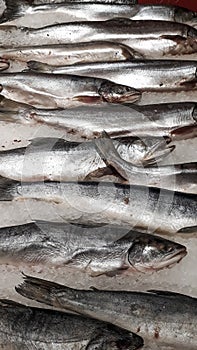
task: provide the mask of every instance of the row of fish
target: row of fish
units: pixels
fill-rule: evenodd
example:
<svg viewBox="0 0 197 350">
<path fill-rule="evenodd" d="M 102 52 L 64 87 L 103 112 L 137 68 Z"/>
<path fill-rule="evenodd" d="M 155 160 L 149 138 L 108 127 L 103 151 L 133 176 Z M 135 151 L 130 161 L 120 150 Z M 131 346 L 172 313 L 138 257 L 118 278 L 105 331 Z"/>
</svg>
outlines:
<svg viewBox="0 0 197 350">
<path fill-rule="evenodd" d="M 156 341 L 159 347 L 164 343 L 171 347 L 172 342 L 182 349 L 196 349 L 197 343 L 196 331 L 197 313 L 197 299 L 184 295 L 167 291 L 151 290 L 147 292 L 111 291 L 103 291 L 95 290 L 91 291 L 74 289 L 51 282 L 28 276 L 24 276 L 24 281 L 15 288 L 18 293 L 25 297 L 54 307 L 62 311 L 61 312 L 24 306 L 9 300 L 0 300 L 0 344 L 1 348 L 24 349 L 54 349 L 108 349 L 121 350 L 126 349 L 133 350 L 142 348 L 144 341 L 152 343 Z M 68 310 L 78 314 L 69 314 Z"/>
</svg>

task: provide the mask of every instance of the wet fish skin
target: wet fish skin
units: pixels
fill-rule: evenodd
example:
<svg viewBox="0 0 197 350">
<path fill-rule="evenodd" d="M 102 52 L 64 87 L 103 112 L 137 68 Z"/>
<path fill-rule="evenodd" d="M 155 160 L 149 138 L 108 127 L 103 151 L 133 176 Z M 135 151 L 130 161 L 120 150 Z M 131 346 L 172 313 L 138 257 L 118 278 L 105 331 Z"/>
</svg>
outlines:
<svg viewBox="0 0 197 350">
<path fill-rule="evenodd" d="M 57 76 L 46 74 L 42 74 L 38 75 L 34 73 L 2 73 L 0 76 L 0 85 L 1 89 L 0 94 L 5 97 L 14 101 L 28 104 L 34 107 L 46 109 L 69 108 L 80 105 L 89 104 L 100 104 L 108 102 L 113 103 L 122 103 L 128 101 L 132 102 L 137 101 L 140 97 L 140 93 L 132 88 L 112 83 L 106 80 L 80 77 L 69 75 L 57 75 Z"/>
<path fill-rule="evenodd" d="M 161 20 L 185 23 L 196 26 L 197 22 L 197 14 L 187 9 L 174 6 L 150 5 L 137 5 L 132 3 L 132 1 L 84 1 L 80 3 L 80 1 L 67 1 L 63 3 L 37 4 L 31 1 L 31 5 L 26 1 L 18 0 L 16 1 L 6 0 L 6 9 L 0 19 L 0 23 L 9 23 L 9 21 L 16 21 L 21 18 L 25 21 L 25 15 L 31 15 L 33 18 L 33 27 L 39 27 L 40 23 L 36 20 L 36 15 L 39 14 L 39 17 L 45 14 L 45 20 L 48 25 L 53 23 L 51 16 L 53 12 L 55 16 L 55 21 L 56 23 L 87 20 L 105 20 L 116 17 L 124 17 L 136 20 Z M 91 15 L 87 16 L 91 13 Z"/>
<path fill-rule="evenodd" d="M 0 55 L 1 59 L 26 63 L 31 60 L 37 60 L 41 62 L 46 63 L 53 65 L 75 64 L 78 63 L 106 61 L 114 61 L 129 60 L 135 58 L 139 58 L 140 55 L 130 48 L 125 45 L 116 43 L 108 42 L 91 42 L 87 43 L 82 43 L 66 45 L 39 46 L 31 47 L 20 47 L 16 49 L 0 49 Z M 9 68 L 9 72 L 13 72 L 13 68 Z"/>
<path fill-rule="evenodd" d="M 146 91 L 167 91 L 171 90 L 175 91 L 182 90 L 182 91 L 197 87 L 196 83 L 197 73 L 197 61 L 184 61 L 168 60 L 164 61 L 158 60 L 135 60 L 130 62 L 105 62 L 76 65 L 74 66 L 52 66 L 42 63 L 31 61 L 27 64 L 30 70 L 37 72 L 60 74 L 76 74 L 82 76 L 86 76 L 98 78 L 105 78 L 118 84 L 125 84 L 140 90 L 141 92 Z"/>
<path fill-rule="evenodd" d="M 123 18 L 121 18 L 105 21 L 89 21 L 59 24 L 37 29 L 32 29 L 24 27 L 8 26 L 0 26 L 0 38 L 1 46 L 9 48 L 15 48 L 23 46 L 30 46 L 45 45 L 68 44 L 75 44 L 83 42 L 98 41 L 102 41 L 104 34 L 107 41 L 124 44 L 130 47 L 146 59 L 184 59 L 185 55 L 191 59 L 196 60 L 197 44 L 197 30 L 189 26 L 183 24 L 163 21 L 133 21 Z"/>
<path fill-rule="evenodd" d="M 196 103 L 175 103 L 139 106 L 135 105 L 116 105 L 96 106 L 92 107 L 88 106 L 71 109 L 59 110 L 52 111 L 34 109 L 34 108 L 9 101 L 5 99 L 1 102 L 0 109 L 0 120 L 4 122 L 11 122 L 25 124 L 29 123 L 33 125 L 42 124 L 51 126 L 58 129 L 62 129 L 66 139 L 70 141 L 81 142 L 93 139 L 102 135 L 104 125 L 107 132 L 112 138 L 121 137 L 148 137 L 152 138 L 152 134 L 156 137 L 169 137 L 173 130 L 186 126 L 197 126 L 197 112 Z M 185 135 L 184 130 L 177 138 L 184 139 Z M 146 139 L 145 144 L 150 143 Z M 174 137 L 176 141 L 176 134 Z M 142 145 L 142 151 L 144 149 Z"/>
<path fill-rule="evenodd" d="M 34 350 L 38 349 L 43 350 L 56 350 L 64 349 L 77 350 L 86 348 L 88 350 L 94 349 L 96 345 L 101 349 L 106 349 L 109 345 L 110 349 L 119 350 L 123 349 L 134 350 L 143 345 L 143 341 L 141 337 L 109 324 L 81 316 L 27 306 L 17 303 L 11 300 L 0 299 L 0 346 L 2 349 L 27 350 L 29 349 Z"/>
<path fill-rule="evenodd" d="M 23 183 L 12 180 L 1 178 L 0 187 L 0 201 L 15 201 L 22 200 L 27 206 L 33 201 L 39 201 L 40 205 L 48 204 L 52 206 L 49 221 L 53 221 L 53 212 L 57 220 L 57 211 L 61 221 L 87 225 L 108 224 L 139 229 L 147 232 L 166 233 L 170 233 L 174 234 L 186 227 L 192 229 L 197 226 L 196 208 L 197 202 L 196 195 L 189 194 L 142 186 L 134 186 L 122 185 L 114 183 L 78 182 L 47 182 Z M 40 214 L 43 211 L 31 215 L 31 220 L 41 219 Z M 54 213 L 54 205 L 56 205 L 56 209 Z M 142 209 L 142 202 L 144 205 Z"/>
<path fill-rule="evenodd" d="M 111 173 L 106 167 L 105 163 L 99 155 L 96 150 L 94 142 L 78 143 L 68 142 L 63 139 L 49 138 L 38 138 L 32 140 L 28 147 L 26 147 L 0 152 L 0 175 L 9 178 L 19 181 L 40 181 L 44 180 L 59 181 L 84 181 L 91 173 L 103 170 L 104 174 Z M 144 164 L 153 164 L 164 158 L 172 152 L 175 147 L 166 145 L 169 142 L 162 139 L 150 139 L 127 138 L 129 139 L 122 138 L 114 140 L 114 144 L 124 159 L 138 166 Z M 177 168 L 177 172 L 181 171 Z"/>
<path fill-rule="evenodd" d="M 0 229 L 0 263 L 16 265 L 23 263 L 28 264 L 49 266 L 62 268 L 71 267 L 80 270 L 94 277 L 104 274 L 110 276 L 123 273 L 132 274 L 136 272 L 142 272 L 157 271 L 172 266 L 183 259 L 187 255 L 186 247 L 177 243 L 160 237 L 134 231 L 129 231 L 107 226 L 96 228 L 78 226 L 74 225 L 42 222 L 38 222 L 30 224 L 3 228 Z"/>
<path fill-rule="evenodd" d="M 24 276 L 24 282 L 16 287 L 16 291 L 20 294 L 28 298 L 57 307 L 62 310 L 68 309 L 78 313 L 86 315 L 110 322 L 131 331 L 136 332 L 143 337 L 146 345 L 146 341 L 151 341 L 159 344 L 164 343 L 171 346 L 176 345 L 180 347 L 183 345 L 191 349 L 195 349 L 197 345 L 196 333 L 197 309 L 197 299 L 181 294 L 164 291 L 137 292 L 121 291 L 98 291 L 77 290 L 68 287 L 28 276 Z"/>
</svg>

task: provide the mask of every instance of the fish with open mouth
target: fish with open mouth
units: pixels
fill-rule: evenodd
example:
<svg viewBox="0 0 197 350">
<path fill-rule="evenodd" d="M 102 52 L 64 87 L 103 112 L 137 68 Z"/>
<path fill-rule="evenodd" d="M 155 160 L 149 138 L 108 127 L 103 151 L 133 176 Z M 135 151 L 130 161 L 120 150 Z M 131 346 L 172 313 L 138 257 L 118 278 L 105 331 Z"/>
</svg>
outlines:
<svg viewBox="0 0 197 350">
<path fill-rule="evenodd" d="M 138 272 L 144 273 L 156 271 L 173 266 L 184 258 L 187 253 L 186 247 L 158 236 L 137 232 L 109 226 L 97 227 L 86 227 L 59 223 L 38 222 L 17 226 L 0 228 L 0 263 L 13 265 L 24 264 L 58 267 L 64 269 L 71 267 L 82 271 L 92 276 L 98 276 L 104 274 L 111 276 L 124 273 L 131 274 Z"/>
<path fill-rule="evenodd" d="M 136 60 L 129 62 L 104 62 L 84 64 L 80 64 L 73 66 L 53 66 L 43 63 L 32 61 L 28 62 L 28 66 L 31 71 L 54 74 L 75 74 L 81 76 L 85 76 L 106 79 L 118 84 L 124 84 L 140 90 L 141 92 L 146 91 L 167 91 L 171 90 L 176 91 L 182 91 L 190 89 L 197 89 L 197 63 L 196 61 L 158 60 Z"/>
<path fill-rule="evenodd" d="M 117 61 L 121 61 L 130 60 L 141 56 L 133 50 L 127 46 L 122 44 L 110 42 L 94 42 L 73 44 L 63 45 L 53 45 L 49 46 L 45 45 L 41 46 L 19 47 L 16 49 L 6 49 L 0 48 L 0 64 L 3 58 L 7 64 L 11 61 L 12 65 L 16 62 L 25 63 L 31 60 L 35 60 L 53 65 L 70 65 L 80 63 L 96 62 Z M 19 67 L 10 67 L 9 72 L 18 71 Z M 22 69 L 26 68 L 25 64 Z"/>
<path fill-rule="evenodd" d="M 197 195 L 143 186 L 125 185 L 107 182 L 53 182 L 49 181 L 43 182 L 18 182 L 10 179 L 0 178 L 0 201 L 14 202 L 21 201 L 28 209 L 30 221 L 42 220 L 43 207 L 47 206 L 49 214 L 48 221 L 61 221 L 78 224 L 94 225 L 108 224 L 121 226 L 129 228 L 136 227 L 134 228 L 142 231 L 159 233 L 174 234 L 181 230 L 182 233 L 196 230 L 197 224 L 196 208 L 197 204 Z M 34 212 L 31 211 L 32 203 L 39 203 L 40 210 Z"/>
<path fill-rule="evenodd" d="M 141 94 L 136 90 L 126 86 L 113 83 L 106 80 L 68 75 L 57 75 L 28 73 L 2 73 L 0 76 L 0 95 L 17 102 L 28 104 L 34 107 L 46 109 L 71 108 L 87 104 L 100 104 L 108 102 L 112 103 L 135 102 L 140 98 Z"/>
<path fill-rule="evenodd" d="M 133 21 L 125 18 L 121 18 L 105 21 L 90 21 L 69 23 L 53 25 L 37 29 L 33 29 L 25 27 L 7 26 L 0 26 L 0 42 L 2 47 L 7 48 L 15 48 L 23 46 L 34 46 L 41 45 L 72 44 L 94 41 L 102 41 L 104 37 L 106 41 L 124 44 L 130 47 L 146 59 L 184 59 L 185 54 L 187 59 L 195 60 L 197 51 L 197 29 L 183 24 L 163 21 Z"/>
<path fill-rule="evenodd" d="M 114 105 L 110 104 L 103 106 L 84 106 L 72 109 L 56 110 L 50 110 L 36 109 L 26 105 L 15 103 L 4 98 L 0 104 L 0 120 L 4 122 L 9 122 L 22 124 L 38 125 L 47 125 L 56 129 L 60 129 L 64 134 L 66 140 L 73 142 L 84 142 L 101 136 L 104 128 L 111 138 L 136 137 L 142 138 L 147 137 L 154 142 L 154 137 L 170 137 L 173 132 L 173 139 L 176 140 L 176 133 L 178 139 L 185 139 L 187 131 L 184 127 L 190 127 L 197 130 L 197 112 L 196 103 L 191 102 L 148 105 L 140 106 L 132 104 L 127 105 L 119 104 Z M 140 140 L 138 146 L 142 145 L 142 153 L 144 153 L 144 147 Z M 147 138 L 144 143 L 148 146 L 149 142 Z"/>
<path fill-rule="evenodd" d="M 137 335 L 107 323 L 78 315 L 27 306 L 7 299 L 0 299 L 0 349 L 25 350 L 35 350 L 39 348 L 41 350 L 63 350 L 67 349 L 74 350 L 80 350 L 84 349 L 89 350 L 97 348 L 103 350 L 107 348 L 115 350 L 136 350 L 143 346 L 143 339 Z"/>
<path fill-rule="evenodd" d="M 59 181 L 84 181 L 91 173 L 98 172 L 98 178 L 101 180 L 99 173 L 106 175 L 111 175 L 110 169 L 106 167 L 105 163 L 99 155 L 96 149 L 94 142 L 83 142 L 85 143 L 68 142 L 63 139 L 51 138 L 38 138 L 32 140 L 28 147 L 19 148 L 0 152 L 0 175 L 9 178 L 19 181 L 40 181 L 44 180 Z M 153 138 L 140 139 L 136 138 L 120 138 L 113 141 L 114 145 L 122 157 L 136 166 L 150 165 L 162 160 L 174 150 L 175 146 L 168 145 L 169 141 L 162 138 L 157 139 Z M 183 171 L 178 165 L 171 169 L 171 173 L 178 173 Z M 185 167 L 185 172 L 192 169 Z M 137 169 L 139 173 L 141 169 Z"/>
<path fill-rule="evenodd" d="M 110 291 L 94 290 L 94 291 L 74 289 L 62 285 L 25 275 L 24 280 L 20 285 L 16 287 L 16 291 L 23 296 L 56 307 L 62 311 L 69 310 L 104 321 L 110 322 L 115 325 L 136 333 L 143 337 L 145 344 L 148 341 L 155 343 L 159 346 L 163 343 L 168 346 L 176 346 L 180 349 L 187 348 L 192 350 L 197 348 L 196 326 L 197 318 L 197 299 L 189 296 L 168 291 L 156 290 L 151 290 L 147 292 L 129 291 Z"/>
<path fill-rule="evenodd" d="M 61 3 L 36 3 L 33 1 L 30 2 L 26 0 L 5 0 L 6 7 L 0 19 L 0 23 L 4 23 L 9 24 L 10 21 L 18 24 L 18 22 L 22 23 L 29 24 L 28 19 L 32 19 L 30 25 L 38 28 L 44 19 L 45 24 L 61 23 L 81 21 L 86 20 L 105 20 L 117 17 L 124 17 L 136 20 L 161 20 L 184 23 L 195 26 L 197 23 L 197 14 L 194 12 L 181 7 L 160 5 L 137 5 L 133 0 L 123 1 L 118 0 L 114 1 L 108 1 L 104 0 L 100 1 L 86 1 L 72 1 L 68 0 Z"/>
</svg>

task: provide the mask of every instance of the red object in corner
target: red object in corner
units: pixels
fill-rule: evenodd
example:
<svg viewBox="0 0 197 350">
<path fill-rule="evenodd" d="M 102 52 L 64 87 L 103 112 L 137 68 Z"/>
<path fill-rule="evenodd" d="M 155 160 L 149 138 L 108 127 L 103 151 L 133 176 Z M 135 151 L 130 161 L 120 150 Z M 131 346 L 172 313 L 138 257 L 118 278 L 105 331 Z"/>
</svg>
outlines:
<svg viewBox="0 0 197 350">
<path fill-rule="evenodd" d="M 195 0 L 138 0 L 138 3 L 141 4 L 146 4 L 151 5 L 151 4 L 168 5 L 172 5 L 177 6 L 184 7 L 191 10 L 196 11 L 197 11 L 197 1 Z"/>
</svg>

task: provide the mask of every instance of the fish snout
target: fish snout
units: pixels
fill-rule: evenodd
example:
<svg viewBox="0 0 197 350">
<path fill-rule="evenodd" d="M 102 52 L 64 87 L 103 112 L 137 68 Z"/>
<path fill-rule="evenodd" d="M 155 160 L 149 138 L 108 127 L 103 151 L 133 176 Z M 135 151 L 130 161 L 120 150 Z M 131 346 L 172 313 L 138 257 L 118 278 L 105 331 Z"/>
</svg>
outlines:
<svg viewBox="0 0 197 350">
<path fill-rule="evenodd" d="M 106 101 L 110 103 L 119 103 L 128 102 L 133 103 L 139 100 L 141 96 L 141 93 L 135 89 L 134 88 L 114 83 L 107 81 L 103 83 L 102 83 L 98 91 L 99 95 Z"/>
</svg>

